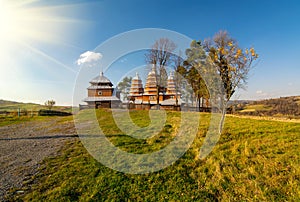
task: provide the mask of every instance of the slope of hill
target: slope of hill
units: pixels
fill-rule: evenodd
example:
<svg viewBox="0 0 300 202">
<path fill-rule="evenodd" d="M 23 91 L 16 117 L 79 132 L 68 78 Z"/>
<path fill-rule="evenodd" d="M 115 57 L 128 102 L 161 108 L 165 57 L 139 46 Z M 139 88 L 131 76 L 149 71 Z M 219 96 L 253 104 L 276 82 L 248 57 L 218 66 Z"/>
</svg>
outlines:
<svg viewBox="0 0 300 202">
<path fill-rule="evenodd" d="M 37 111 L 41 109 L 45 109 L 47 108 L 43 105 L 38 104 L 34 103 L 25 103 L 12 101 L 4 100 L 0 99 L 0 112 L 5 112 L 3 111 L 10 112 L 17 111 L 18 109 L 22 110 L 33 111 Z M 70 106 L 53 106 L 53 109 L 56 110 L 71 112 L 72 111 L 72 107 Z"/>
<path fill-rule="evenodd" d="M 300 117 L 300 96 L 292 96 L 288 97 L 283 97 L 271 99 L 262 100 L 258 101 L 251 101 L 235 104 L 236 113 L 246 115 L 270 116 L 283 116 L 296 117 Z"/>
<path fill-rule="evenodd" d="M 4 100 L 0 100 L 0 110 L 3 111 L 13 111 L 18 109 L 18 108 L 22 109 L 31 110 L 38 110 L 40 109 L 45 107 L 39 104 L 31 103 L 26 103 L 11 101 Z"/>
</svg>

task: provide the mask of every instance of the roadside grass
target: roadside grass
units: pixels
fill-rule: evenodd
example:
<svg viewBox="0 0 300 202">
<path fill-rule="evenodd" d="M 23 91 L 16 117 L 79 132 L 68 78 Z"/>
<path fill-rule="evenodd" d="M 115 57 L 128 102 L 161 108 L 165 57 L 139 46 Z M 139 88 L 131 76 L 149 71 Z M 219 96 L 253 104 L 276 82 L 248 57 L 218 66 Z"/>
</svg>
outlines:
<svg viewBox="0 0 300 202">
<path fill-rule="evenodd" d="M 6 105 L 1 105 L 0 108 L 1 111 L 17 111 L 19 109 L 23 110 L 27 110 L 30 114 L 30 111 L 37 111 L 42 109 L 46 109 L 48 108 L 42 105 L 36 104 L 26 104 L 21 103 L 23 104 Z M 63 111 L 70 112 L 72 111 L 72 107 L 58 106 L 53 106 L 52 109 L 55 110 L 59 110 Z"/>
<path fill-rule="evenodd" d="M 300 162 L 299 158 L 300 134 L 300 124 L 292 123 L 231 117 L 227 117 L 223 133 L 218 143 L 210 154 L 203 161 L 197 158 L 199 149 L 202 143 L 209 124 L 210 114 L 201 114 L 198 134 L 190 149 L 178 160 L 170 166 L 158 172 L 139 175 L 125 174 L 106 167 L 94 159 L 87 151 L 79 140 L 66 144 L 57 157 L 45 159 L 39 173 L 28 184 L 24 184 L 25 195 L 15 195 L 14 200 L 37 201 L 214 201 L 218 200 L 227 201 L 300 201 Z M 178 124 L 180 120 L 180 112 L 168 112 L 166 122 L 162 131 L 157 135 L 146 140 L 132 138 L 124 135 L 116 125 L 109 110 L 100 110 L 96 113 L 101 128 L 112 143 L 125 151 L 136 153 L 145 153 L 158 150 L 162 148 L 172 141 L 178 130 Z M 130 116 L 137 125 L 146 126 L 151 123 L 147 111 L 131 111 Z M 84 116 L 89 119 L 89 114 Z M 195 116 L 196 112 L 190 115 Z"/>
<path fill-rule="evenodd" d="M 16 124 L 24 122 L 36 120 L 40 121 L 44 121 L 50 118 L 47 117 L 43 117 L 37 116 L 32 117 L 28 116 L 19 116 L 21 117 L 13 116 L 0 116 L 0 127 L 3 126 L 14 124 Z"/>
<path fill-rule="evenodd" d="M 21 117 L 15 116 L 1 116 L 0 114 L 0 127 L 8 125 L 17 124 L 26 122 L 31 121 L 45 121 L 55 119 L 59 119 L 58 122 L 59 123 L 65 122 L 68 121 L 73 121 L 73 117 L 71 116 L 58 117 L 56 116 L 19 116 Z"/>
</svg>

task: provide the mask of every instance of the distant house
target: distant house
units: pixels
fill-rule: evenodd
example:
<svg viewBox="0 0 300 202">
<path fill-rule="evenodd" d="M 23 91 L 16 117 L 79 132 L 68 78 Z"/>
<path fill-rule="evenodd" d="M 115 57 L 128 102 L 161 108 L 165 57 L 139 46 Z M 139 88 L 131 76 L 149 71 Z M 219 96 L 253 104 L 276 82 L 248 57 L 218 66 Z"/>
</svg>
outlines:
<svg viewBox="0 0 300 202">
<path fill-rule="evenodd" d="M 87 88 L 88 92 L 88 97 L 82 100 L 88 104 L 88 108 L 110 108 L 113 106 L 117 106 L 121 103 L 119 93 L 114 93 L 114 90 L 112 82 L 106 77 L 103 74 L 103 72 L 100 72 L 100 75 L 94 78 L 89 82 L 90 86 Z"/>
</svg>

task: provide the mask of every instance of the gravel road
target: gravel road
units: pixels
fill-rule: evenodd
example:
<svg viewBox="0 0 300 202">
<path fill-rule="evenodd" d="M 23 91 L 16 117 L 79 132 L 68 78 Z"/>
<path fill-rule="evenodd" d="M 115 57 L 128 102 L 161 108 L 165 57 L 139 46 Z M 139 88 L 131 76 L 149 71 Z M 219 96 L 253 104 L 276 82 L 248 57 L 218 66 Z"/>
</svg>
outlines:
<svg viewBox="0 0 300 202">
<path fill-rule="evenodd" d="M 55 117 L 45 121 L 31 121 L 0 127 L 0 201 L 5 201 L 5 196 L 11 188 L 21 188 L 23 183 L 37 173 L 41 162 L 46 157 L 57 155 L 59 151 L 67 140 L 73 140 L 77 137 L 73 121 L 61 121 L 64 119 L 60 117 Z"/>
</svg>

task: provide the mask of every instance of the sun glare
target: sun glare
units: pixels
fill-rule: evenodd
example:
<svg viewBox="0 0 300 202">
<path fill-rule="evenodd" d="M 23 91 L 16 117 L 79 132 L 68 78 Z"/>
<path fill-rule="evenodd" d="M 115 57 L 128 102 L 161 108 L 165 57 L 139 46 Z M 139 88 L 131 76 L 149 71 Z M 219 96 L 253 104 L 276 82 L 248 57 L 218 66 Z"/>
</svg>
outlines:
<svg viewBox="0 0 300 202">
<path fill-rule="evenodd" d="M 79 22 L 73 19 L 68 19 L 59 15 L 58 13 L 63 13 L 62 11 L 68 12 L 68 6 L 64 5 L 52 6 L 41 6 L 33 5 L 37 0 L 17 1 L 0 0 L 0 39 L 1 47 L 0 49 L 7 48 L 18 43 L 24 43 L 31 44 L 28 42 L 32 41 L 36 42 L 39 41 L 53 43 L 64 40 L 62 38 L 65 32 L 67 26 L 73 23 L 77 23 Z M 3 46 L 4 43 L 7 46 Z"/>
<path fill-rule="evenodd" d="M 30 19 L 32 14 L 27 12 L 26 13 L 26 9 L 7 1 L 0 1 L 0 32 L 0 36 L 1 44 L 5 43 L 9 43 L 13 41 L 22 41 L 22 38 L 26 36 L 26 32 L 31 29 L 33 28 L 32 23 L 29 19 Z"/>
<path fill-rule="evenodd" d="M 47 56 L 45 59 L 49 60 L 50 57 L 53 61 L 55 59 L 42 52 L 36 47 L 40 45 L 40 42 L 50 44 L 60 44 L 64 43 L 67 36 L 68 26 L 72 26 L 80 21 L 71 18 L 71 19 L 65 17 L 62 15 L 72 9 L 71 5 L 56 5 L 48 6 L 36 0 L 0 0 L 0 56 L 5 59 L 0 61 L 0 70 L 16 59 L 15 50 L 26 50 L 33 51 L 42 57 Z"/>
</svg>

